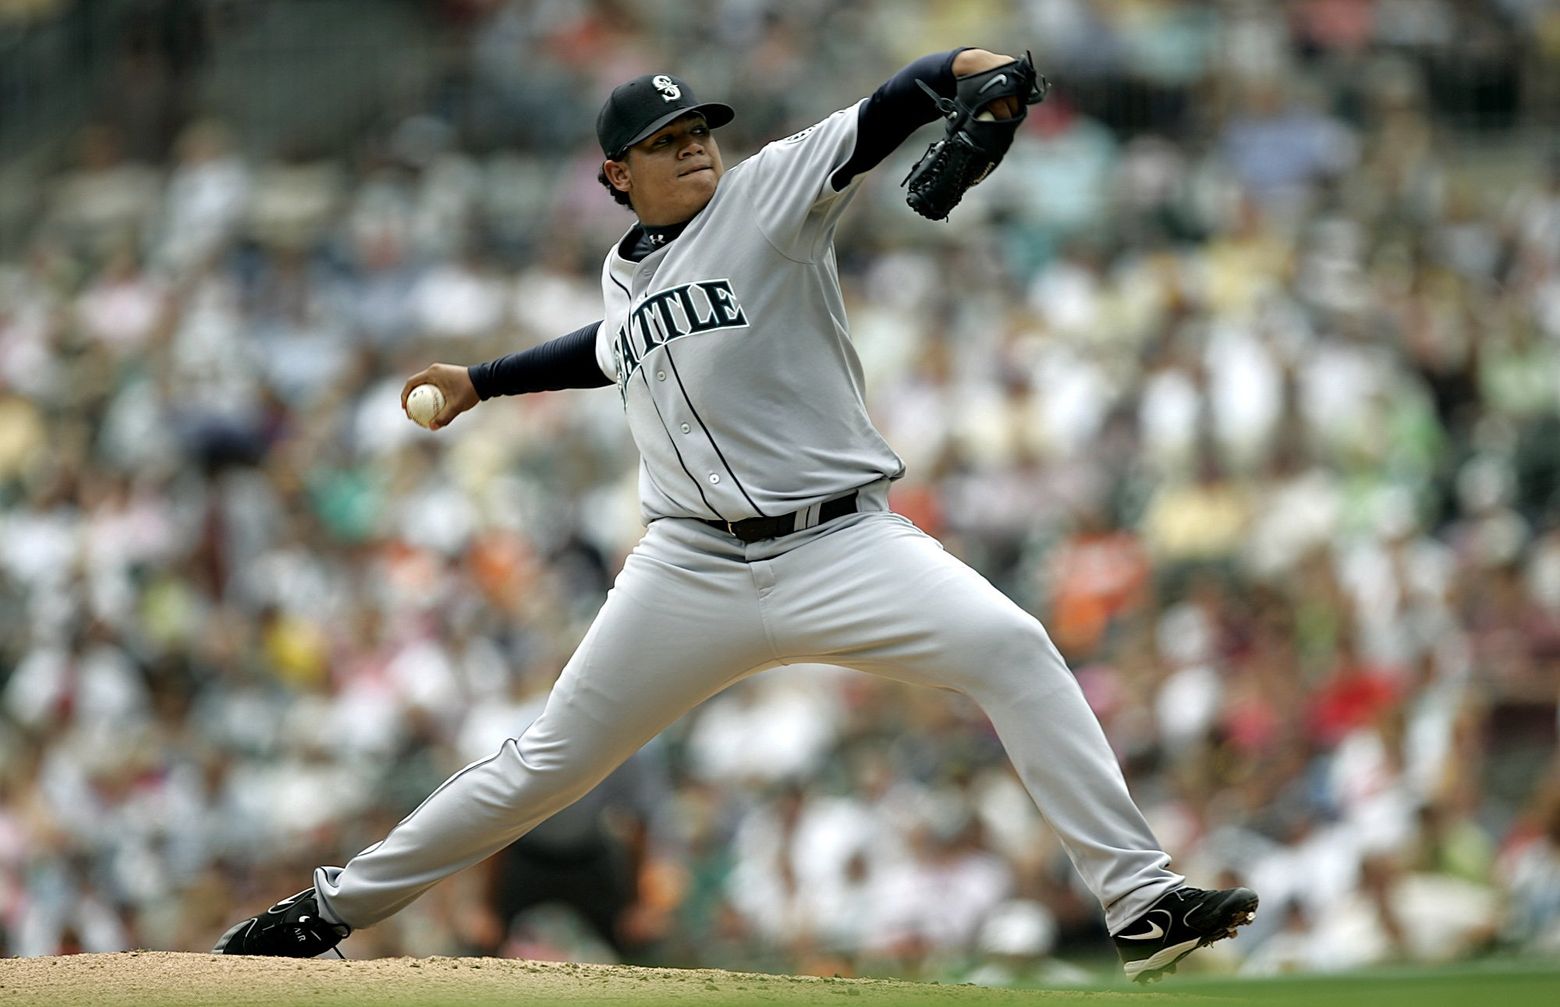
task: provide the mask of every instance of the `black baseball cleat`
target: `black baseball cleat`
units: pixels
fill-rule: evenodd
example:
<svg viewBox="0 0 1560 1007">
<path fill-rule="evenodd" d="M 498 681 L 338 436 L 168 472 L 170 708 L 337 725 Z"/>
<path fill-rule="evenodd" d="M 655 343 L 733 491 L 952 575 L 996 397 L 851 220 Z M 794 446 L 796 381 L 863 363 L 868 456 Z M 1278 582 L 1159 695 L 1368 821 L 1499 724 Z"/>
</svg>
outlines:
<svg viewBox="0 0 1560 1007">
<path fill-rule="evenodd" d="M 332 923 L 320 916 L 315 887 L 311 887 L 272 906 L 266 912 L 236 924 L 221 937 L 213 949 L 213 954 L 268 956 L 312 958 L 336 948 L 337 944 L 351 933 L 351 927 Z"/>
<path fill-rule="evenodd" d="M 1150 982 L 1175 971 L 1180 960 L 1198 948 L 1235 935 L 1235 928 L 1253 921 L 1259 900 L 1256 893 L 1244 887 L 1213 891 L 1182 887 L 1163 896 L 1147 911 L 1114 936 L 1115 946 L 1122 960 L 1126 977 L 1138 983 Z"/>
</svg>

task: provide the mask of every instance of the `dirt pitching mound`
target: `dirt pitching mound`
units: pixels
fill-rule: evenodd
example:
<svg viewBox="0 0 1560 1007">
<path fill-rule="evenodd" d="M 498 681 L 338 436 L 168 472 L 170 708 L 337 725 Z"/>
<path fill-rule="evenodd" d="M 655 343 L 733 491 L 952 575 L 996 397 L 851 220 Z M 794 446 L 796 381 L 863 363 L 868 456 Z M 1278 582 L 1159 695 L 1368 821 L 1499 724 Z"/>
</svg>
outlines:
<svg viewBox="0 0 1560 1007">
<path fill-rule="evenodd" d="M 827 979 L 728 972 L 465 958 L 349 960 L 295 960 L 144 951 L 0 960 L 0 1003 L 13 1007 L 280 1007 L 329 1004 L 333 1007 L 393 1007 L 397 1005 L 457 1005 L 464 1007 L 516 1007 L 520 1005 L 758 1004 L 857 1007 L 906 1003 L 917 1007 L 1037 1004 L 1049 1007 L 1082 1003 L 1096 1007 L 1209 1004 L 1218 1002 L 1201 997 L 1131 993 L 1002 990 L 866 979 Z"/>
</svg>

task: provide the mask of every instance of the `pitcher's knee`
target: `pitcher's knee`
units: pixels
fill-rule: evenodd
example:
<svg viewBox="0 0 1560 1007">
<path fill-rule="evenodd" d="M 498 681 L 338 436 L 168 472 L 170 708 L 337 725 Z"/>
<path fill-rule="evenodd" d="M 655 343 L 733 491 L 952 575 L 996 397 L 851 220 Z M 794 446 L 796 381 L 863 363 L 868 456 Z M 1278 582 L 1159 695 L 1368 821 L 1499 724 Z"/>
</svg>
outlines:
<svg viewBox="0 0 1560 1007">
<path fill-rule="evenodd" d="M 526 736 L 505 742 L 505 749 L 511 760 L 510 768 L 521 784 L 514 789 L 515 803 L 529 806 L 540 803 L 561 808 L 583 796 L 612 771 L 616 763 L 609 758 L 591 757 L 591 753 L 582 746 L 567 748 L 549 746 L 540 748 L 526 746 Z"/>
<path fill-rule="evenodd" d="M 1059 672 L 1065 674 L 1066 668 L 1044 628 L 1036 619 L 1016 608 L 1011 611 L 999 611 L 986 618 L 966 622 L 950 642 L 955 651 L 965 656 L 965 663 L 973 681 L 987 680 L 996 673 L 1041 677 Z"/>
<path fill-rule="evenodd" d="M 1043 626 L 1034 618 L 1025 615 L 1021 617 L 1006 619 L 993 635 L 992 649 L 1014 664 L 1049 663 L 1059 659 L 1056 650 Z"/>
</svg>

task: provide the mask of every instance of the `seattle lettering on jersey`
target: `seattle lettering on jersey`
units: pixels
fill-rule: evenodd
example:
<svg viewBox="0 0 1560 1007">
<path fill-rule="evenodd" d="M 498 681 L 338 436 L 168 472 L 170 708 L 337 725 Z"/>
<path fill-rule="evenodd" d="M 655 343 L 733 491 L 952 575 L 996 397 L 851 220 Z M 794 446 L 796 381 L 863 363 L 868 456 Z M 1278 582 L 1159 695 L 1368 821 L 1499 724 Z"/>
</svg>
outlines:
<svg viewBox="0 0 1560 1007">
<path fill-rule="evenodd" d="M 716 279 L 691 283 L 661 291 L 647 298 L 634 309 L 615 335 L 614 347 L 620 384 L 624 388 L 644 357 L 655 347 L 684 336 L 723 329 L 747 327 L 748 320 L 732 289 L 730 279 Z"/>
</svg>

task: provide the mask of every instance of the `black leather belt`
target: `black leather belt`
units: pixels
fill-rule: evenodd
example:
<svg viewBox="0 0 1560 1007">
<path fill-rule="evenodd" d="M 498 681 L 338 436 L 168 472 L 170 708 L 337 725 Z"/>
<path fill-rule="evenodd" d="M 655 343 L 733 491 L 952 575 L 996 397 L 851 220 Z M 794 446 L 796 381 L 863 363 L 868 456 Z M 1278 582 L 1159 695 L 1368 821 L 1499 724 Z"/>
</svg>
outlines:
<svg viewBox="0 0 1560 1007">
<path fill-rule="evenodd" d="M 810 523 L 799 522 L 797 518 L 806 516 L 804 510 L 774 517 L 756 517 L 733 522 L 700 518 L 704 523 L 728 533 L 745 542 L 751 543 L 784 536 L 858 511 L 858 493 L 852 493 L 846 496 L 827 501 L 818 507 L 816 520 Z"/>
</svg>

